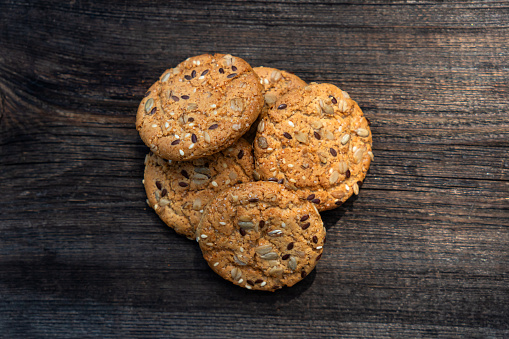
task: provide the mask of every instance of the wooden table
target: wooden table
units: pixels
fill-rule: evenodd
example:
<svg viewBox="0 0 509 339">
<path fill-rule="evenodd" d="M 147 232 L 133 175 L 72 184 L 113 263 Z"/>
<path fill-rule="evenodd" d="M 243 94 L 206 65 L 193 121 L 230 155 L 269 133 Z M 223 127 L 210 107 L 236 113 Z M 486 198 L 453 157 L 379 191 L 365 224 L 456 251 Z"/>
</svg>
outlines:
<svg viewBox="0 0 509 339">
<path fill-rule="evenodd" d="M 352 1 L 334 4 L 328 2 L 184 1 L 41 1 L 32 3 L 0 1 L 0 332 L 4 337 L 218 337 L 222 338 L 275 337 L 509 337 L 509 1 L 396 1 L 392 2 Z M 148 152 L 134 127 L 135 112 L 144 93 L 162 72 L 190 56 L 207 52 L 226 52 L 243 58 L 254 66 L 264 65 L 292 71 L 306 81 L 330 82 L 349 92 L 372 122 L 375 159 L 359 196 L 337 209 L 321 214 L 328 230 L 328 241 L 317 269 L 299 285 L 273 293 L 259 293 L 238 288 L 215 275 L 203 260 L 198 246 L 168 229 L 146 204 L 142 183 L 144 155 Z"/>
</svg>

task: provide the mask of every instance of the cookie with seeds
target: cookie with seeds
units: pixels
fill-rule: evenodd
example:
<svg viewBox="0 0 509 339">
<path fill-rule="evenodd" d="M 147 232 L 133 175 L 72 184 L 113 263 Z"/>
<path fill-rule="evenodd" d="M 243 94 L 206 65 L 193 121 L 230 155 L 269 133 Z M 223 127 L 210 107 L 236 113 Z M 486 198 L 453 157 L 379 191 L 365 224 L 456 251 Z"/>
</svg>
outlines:
<svg viewBox="0 0 509 339">
<path fill-rule="evenodd" d="M 329 210 L 339 206 L 353 194 L 357 194 L 373 159 L 372 146 L 372 138 L 368 120 L 364 116 L 356 102 L 351 99 L 347 93 L 333 85 L 313 83 L 303 88 L 293 91 L 280 98 L 259 124 L 254 146 L 255 162 L 255 179 L 279 182 L 293 190 L 302 198 L 315 204 L 319 211 Z"/>
<path fill-rule="evenodd" d="M 260 66 L 253 69 L 260 79 L 260 83 L 263 85 L 264 105 L 262 111 L 255 122 L 244 136 L 248 141 L 253 141 L 255 136 L 257 127 L 262 118 L 267 115 L 268 110 L 272 108 L 278 98 L 295 89 L 305 87 L 307 83 L 295 75 L 285 71 L 273 68 Z"/>
<path fill-rule="evenodd" d="M 303 200 L 280 184 L 260 181 L 235 186 L 221 192 L 208 204 L 195 233 L 204 257 L 212 269 L 223 278 L 247 289 L 274 291 L 285 286 L 291 286 L 301 280 L 312 271 L 322 254 L 326 231 L 316 207 L 310 202 Z"/>
<path fill-rule="evenodd" d="M 239 139 L 237 143 L 219 153 L 195 160 L 179 162 L 166 160 L 150 152 L 147 156 L 145 162 L 144 184 L 149 204 L 166 224 L 180 234 L 184 235 L 190 239 L 194 239 L 195 231 L 206 205 L 219 191 L 237 184 L 252 181 L 254 163 L 251 146 L 245 139 Z"/>
<path fill-rule="evenodd" d="M 142 139 L 152 152 L 166 159 L 182 161 L 194 159 L 216 153 L 230 146 L 248 130 L 259 114 L 263 106 L 262 86 L 258 77 L 249 64 L 240 58 L 229 55 L 217 54 L 212 55 L 207 54 L 189 58 L 174 68 L 167 70 L 156 83 L 151 86 L 145 97 L 141 102 L 137 112 L 136 127 Z"/>
</svg>

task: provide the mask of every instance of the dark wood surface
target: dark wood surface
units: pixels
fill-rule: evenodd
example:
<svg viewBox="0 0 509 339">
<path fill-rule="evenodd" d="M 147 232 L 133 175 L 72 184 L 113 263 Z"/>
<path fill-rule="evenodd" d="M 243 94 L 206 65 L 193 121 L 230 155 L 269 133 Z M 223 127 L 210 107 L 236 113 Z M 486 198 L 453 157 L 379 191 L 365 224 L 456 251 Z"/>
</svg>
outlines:
<svg viewBox="0 0 509 339">
<path fill-rule="evenodd" d="M 2 337 L 219 337 L 226 338 L 269 337 L 509 337 L 509 1 L 375 1 L 315 2 L 103 1 L 71 1 L 0 1 L 0 332 Z M 253 66 L 264 65 L 291 71 L 307 81 L 330 82 L 349 92 L 372 122 L 375 158 L 359 197 L 322 216 L 329 233 L 324 255 L 316 270 L 300 284 L 274 293 L 257 293 L 238 288 L 216 276 L 202 259 L 198 246 L 168 229 L 146 205 L 142 183 L 144 155 L 148 152 L 133 126 L 137 106 L 147 88 L 164 71 L 188 57 L 206 52 L 225 52 L 244 58 Z"/>
</svg>

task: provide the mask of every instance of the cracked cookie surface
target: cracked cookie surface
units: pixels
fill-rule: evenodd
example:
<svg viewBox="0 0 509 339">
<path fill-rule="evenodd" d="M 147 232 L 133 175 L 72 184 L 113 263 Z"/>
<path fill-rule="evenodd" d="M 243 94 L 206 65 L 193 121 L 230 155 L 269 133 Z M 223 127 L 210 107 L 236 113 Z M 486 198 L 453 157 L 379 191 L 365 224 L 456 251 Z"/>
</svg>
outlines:
<svg viewBox="0 0 509 339">
<path fill-rule="evenodd" d="M 245 133 L 256 119 L 263 106 L 262 86 L 258 77 L 249 64 L 240 58 L 229 55 L 217 54 L 212 55 L 207 54 L 189 58 L 175 67 L 164 72 L 158 81 L 151 86 L 145 97 L 141 102 L 137 112 L 136 127 L 142 139 L 152 152 L 166 159 L 183 161 L 194 159 L 219 152 L 231 145 Z"/>
<path fill-rule="evenodd" d="M 274 181 L 284 184 L 288 188 L 293 190 L 302 199 L 308 200 L 315 204 L 320 212 L 337 207 L 347 200 L 353 193 L 357 195 L 373 158 L 372 147 L 372 138 L 368 120 L 364 116 L 356 102 L 351 99 L 348 94 L 333 85 L 313 83 L 305 87 L 291 92 L 279 99 L 259 124 L 254 144 L 255 164 L 255 179 Z"/>
<path fill-rule="evenodd" d="M 260 114 L 244 137 L 249 141 L 253 141 L 255 136 L 257 127 L 262 118 L 267 115 L 268 110 L 273 107 L 278 98 L 295 89 L 305 87 L 307 83 L 297 76 L 288 72 L 268 67 L 255 67 L 253 69 L 258 76 L 263 87 L 264 105 Z"/>
<path fill-rule="evenodd" d="M 223 278 L 247 289 L 273 291 L 286 286 L 291 286 L 306 277 L 314 268 L 317 262 L 321 258 L 326 232 L 319 213 L 313 204 L 302 199 L 280 184 L 260 181 L 235 186 L 219 193 L 207 206 L 196 232 L 196 236 L 204 257 L 212 269 Z"/>
<path fill-rule="evenodd" d="M 178 162 L 166 160 L 152 153 L 147 155 L 145 165 L 144 184 L 149 204 L 166 224 L 180 234 L 184 235 L 190 239 L 194 239 L 195 231 L 206 205 L 219 191 L 237 184 L 252 181 L 252 176 L 254 164 L 251 145 L 245 140 L 240 138 L 237 143 L 219 153 L 206 157 L 189 161 Z"/>
</svg>

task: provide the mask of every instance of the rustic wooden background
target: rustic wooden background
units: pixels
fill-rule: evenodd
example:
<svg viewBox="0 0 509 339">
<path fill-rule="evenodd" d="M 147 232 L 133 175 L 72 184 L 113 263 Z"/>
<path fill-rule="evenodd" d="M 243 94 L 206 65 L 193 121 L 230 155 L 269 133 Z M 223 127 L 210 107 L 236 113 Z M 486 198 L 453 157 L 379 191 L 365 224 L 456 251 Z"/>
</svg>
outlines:
<svg viewBox="0 0 509 339">
<path fill-rule="evenodd" d="M 509 337 L 509 1 L 346 1 L 339 3 L 324 1 L 293 2 L 289 1 L 56 1 L 0 1 L 0 337 L 211 337 L 234 338 L 263 337 Z M 372 122 L 375 159 L 359 197 L 348 201 L 342 208 L 322 214 L 329 233 L 324 255 L 316 271 L 298 285 L 273 293 L 258 293 L 238 288 L 216 276 L 202 259 L 198 246 L 168 229 L 146 205 L 142 181 L 144 156 L 147 152 L 134 127 L 135 112 L 144 92 L 159 75 L 185 58 L 206 52 L 226 52 L 243 58 L 254 66 L 265 65 L 291 71 L 307 81 L 330 82 L 349 92 Z"/>
</svg>

